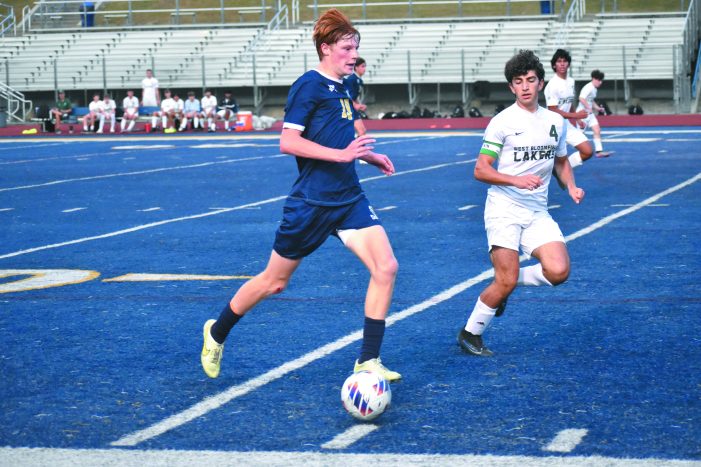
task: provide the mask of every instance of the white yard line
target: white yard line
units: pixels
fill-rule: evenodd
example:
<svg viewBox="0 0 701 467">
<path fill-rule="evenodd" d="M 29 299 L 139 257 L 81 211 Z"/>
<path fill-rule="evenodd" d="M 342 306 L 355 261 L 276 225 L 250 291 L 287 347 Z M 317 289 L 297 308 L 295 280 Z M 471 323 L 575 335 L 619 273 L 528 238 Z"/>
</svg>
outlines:
<svg viewBox="0 0 701 467">
<path fill-rule="evenodd" d="M 501 467 L 586 467 L 597 466 L 620 467 L 699 467 L 701 462 L 689 460 L 675 460 L 651 458 L 643 459 L 628 459 L 594 456 L 589 457 L 561 456 L 523 456 L 414 454 L 356 454 L 317 452 L 262 451 L 245 452 L 241 451 L 151 450 L 116 449 L 12 448 L 0 448 L 0 465 L 11 466 L 35 465 L 57 467 L 73 467 L 77 465 L 98 466 L 198 467 L 225 466 L 268 467 L 286 467 L 295 466 L 316 467 L 342 465 L 376 465 L 384 467 L 400 467 L 409 466 L 432 467 L 439 466 L 451 467 L 478 466 Z"/>
<path fill-rule="evenodd" d="M 330 354 L 362 338 L 362 329 L 347 335 L 240 384 L 231 387 L 219 393 L 209 397 L 180 412 L 174 414 L 155 424 L 127 435 L 111 443 L 112 446 L 133 446 L 179 427 L 226 404 L 232 400 L 259 388 Z M 493 270 L 489 269 L 467 280 L 457 284 L 415 305 L 387 317 L 386 323 L 387 327 L 436 305 L 448 300 L 469 288 L 493 276 Z M 619 218 L 632 213 L 658 200 L 662 197 L 686 187 L 701 179 L 701 172 L 697 175 L 681 183 L 648 198 L 631 207 L 608 216 L 565 237 L 565 241 L 571 241 L 593 232 Z"/>
<path fill-rule="evenodd" d="M 559 432 L 551 442 L 547 446 L 543 447 L 543 451 L 563 453 L 568 453 L 575 449 L 576 446 L 581 443 L 581 442 L 584 437 L 588 433 L 588 429 L 566 429 Z"/>
<path fill-rule="evenodd" d="M 379 425 L 369 424 L 357 424 L 336 436 L 331 440 L 321 445 L 321 448 L 326 449 L 344 449 L 379 428 Z"/>
<path fill-rule="evenodd" d="M 77 178 L 56 180 L 38 184 L 18 186 L 12 187 L 0 188 L 0 192 L 12 191 L 50 186 L 80 181 L 86 181 L 128 176 L 140 175 L 178 170 L 205 167 L 214 165 L 225 164 L 272 158 L 290 157 L 286 155 L 281 154 L 272 156 L 260 156 L 238 159 L 229 159 L 221 161 L 208 162 L 196 164 L 168 167 L 129 172 L 124 172 Z"/>
<path fill-rule="evenodd" d="M 232 207 L 213 210 L 203 213 L 164 220 L 156 222 L 139 225 L 133 227 L 111 232 L 104 234 L 80 238 L 63 242 L 26 249 L 0 255 L 0 260 L 44 250 L 57 248 L 121 235 L 172 223 L 201 218 L 238 210 L 247 209 L 279 201 L 285 199 L 288 195 L 284 195 L 264 200 Z M 472 161 L 461 161 L 445 164 L 441 164 L 418 169 L 395 173 L 392 177 L 442 168 L 449 166 L 468 163 Z M 377 177 L 371 177 L 359 180 L 362 182 L 391 178 L 384 175 Z"/>
</svg>

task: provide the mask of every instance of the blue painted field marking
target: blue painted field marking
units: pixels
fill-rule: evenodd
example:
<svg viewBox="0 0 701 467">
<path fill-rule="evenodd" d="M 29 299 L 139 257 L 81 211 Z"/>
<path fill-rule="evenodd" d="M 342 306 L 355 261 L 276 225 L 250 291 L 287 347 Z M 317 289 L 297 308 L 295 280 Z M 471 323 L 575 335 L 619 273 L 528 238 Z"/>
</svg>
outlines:
<svg viewBox="0 0 701 467">
<path fill-rule="evenodd" d="M 4 254 L 0 256 L 0 260 L 44 250 L 57 248 L 121 235 L 177 222 L 196 219 L 238 210 L 247 209 L 279 201 L 287 198 L 287 195 L 283 195 L 264 200 L 245 204 L 229 208 L 225 208 L 192 215 L 175 218 L 136 226 L 129 228 L 98 235 L 52 244 L 27 249 Z M 362 179 L 359 181 L 364 182 L 392 178 L 404 175 L 443 168 L 449 166 L 464 164 L 475 161 L 474 160 L 448 163 L 435 165 L 427 167 L 399 172 L 397 172 L 390 177 L 384 175 Z"/>
<path fill-rule="evenodd" d="M 133 446 L 166 433 L 216 409 L 236 398 L 243 396 L 288 374 L 328 355 L 362 338 L 362 330 L 358 330 L 277 367 L 249 380 L 205 399 L 180 412 L 170 416 L 154 425 L 125 436 L 111 443 L 112 446 Z M 493 270 L 489 269 L 469 279 L 453 286 L 419 303 L 387 317 L 386 322 L 387 327 L 436 305 L 448 300 L 471 287 L 493 276 Z M 617 219 L 637 211 L 667 195 L 682 189 L 701 179 L 701 172 L 685 181 L 648 198 L 631 207 L 605 217 L 596 222 L 565 237 L 568 242 L 577 239 L 603 227 Z M 519 261 L 524 261 L 527 257 L 522 254 Z"/>
</svg>

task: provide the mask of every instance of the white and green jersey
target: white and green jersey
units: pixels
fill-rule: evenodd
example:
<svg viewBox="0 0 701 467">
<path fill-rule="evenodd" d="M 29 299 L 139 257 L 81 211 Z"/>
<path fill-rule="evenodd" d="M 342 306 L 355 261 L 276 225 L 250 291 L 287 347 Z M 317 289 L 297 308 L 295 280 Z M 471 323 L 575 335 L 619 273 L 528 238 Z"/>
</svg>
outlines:
<svg viewBox="0 0 701 467">
<path fill-rule="evenodd" d="M 491 119 L 485 133 L 483 143 L 480 153 L 497 159 L 496 170 L 501 173 L 516 176 L 531 174 L 538 175 L 543 181 L 543 185 L 534 190 L 520 189 L 514 186 L 492 185 L 487 192 L 489 197 L 506 198 L 516 204 L 534 211 L 547 210 L 548 188 L 554 164 L 554 157 L 566 157 L 566 127 L 563 118 L 558 114 L 539 106 L 536 112 L 529 112 L 515 103 Z"/>
<path fill-rule="evenodd" d="M 572 104 L 575 99 L 575 82 L 573 78 L 569 77 L 563 79 L 555 75 L 549 81 L 544 90 L 544 94 L 546 101 L 546 106 L 556 106 L 562 111 L 567 112 L 571 112 L 573 107 Z"/>
<path fill-rule="evenodd" d="M 580 100 L 577 107 L 577 111 L 587 110 L 581 102 L 581 99 L 584 99 L 588 103 L 590 113 L 594 113 L 593 108 L 594 101 L 597 96 L 597 88 L 590 82 L 584 86 L 580 92 L 579 98 Z"/>
</svg>

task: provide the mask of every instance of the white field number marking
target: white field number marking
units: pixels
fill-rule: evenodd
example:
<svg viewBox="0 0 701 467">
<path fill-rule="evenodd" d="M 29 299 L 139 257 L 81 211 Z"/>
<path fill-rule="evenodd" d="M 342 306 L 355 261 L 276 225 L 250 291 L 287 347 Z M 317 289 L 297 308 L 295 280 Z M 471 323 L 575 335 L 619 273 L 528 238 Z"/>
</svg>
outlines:
<svg viewBox="0 0 701 467">
<path fill-rule="evenodd" d="M 566 429 L 559 432 L 549 444 L 542 449 L 545 451 L 551 452 L 570 453 L 581 441 L 588 432 L 586 429 Z"/>
</svg>

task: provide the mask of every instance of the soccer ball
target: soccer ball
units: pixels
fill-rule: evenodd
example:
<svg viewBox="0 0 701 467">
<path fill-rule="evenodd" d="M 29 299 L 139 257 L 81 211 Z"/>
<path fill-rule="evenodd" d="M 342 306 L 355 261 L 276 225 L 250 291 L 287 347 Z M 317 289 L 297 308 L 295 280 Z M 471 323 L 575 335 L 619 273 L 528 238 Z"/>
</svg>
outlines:
<svg viewBox="0 0 701 467">
<path fill-rule="evenodd" d="M 389 383 L 380 375 L 376 373 L 367 371 L 362 371 L 353 374 L 348 377 L 343 384 L 341 391 L 341 400 L 346 411 L 356 418 L 363 421 L 369 421 L 375 419 L 384 412 L 391 402 L 391 391 Z"/>
</svg>

